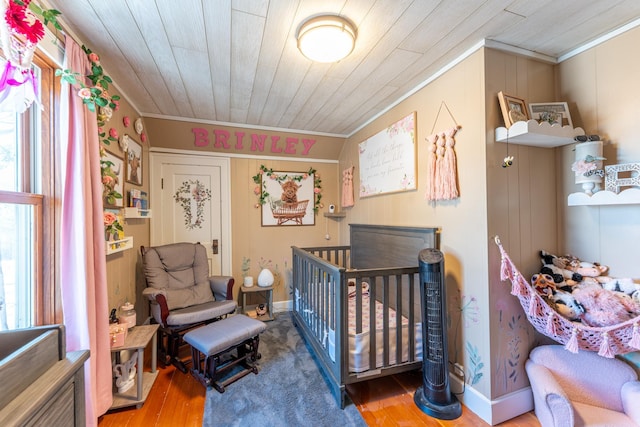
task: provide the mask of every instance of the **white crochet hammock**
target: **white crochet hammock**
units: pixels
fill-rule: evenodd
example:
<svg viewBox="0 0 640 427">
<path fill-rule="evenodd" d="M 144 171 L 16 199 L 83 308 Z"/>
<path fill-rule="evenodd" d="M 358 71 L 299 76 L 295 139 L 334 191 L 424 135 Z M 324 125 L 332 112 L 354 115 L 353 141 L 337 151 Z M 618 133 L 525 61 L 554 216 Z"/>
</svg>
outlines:
<svg viewBox="0 0 640 427">
<path fill-rule="evenodd" d="M 511 294 L 518 297 L 529 321 L 537 331 L 563 344 L 568 351 L 575 353 L 580 349 L 597 352 L 600 356 L 612 358 L 616 355 L 640 350 L 640 316 L 619 324 L 603 327 L 591 327 L 578 322 L 571 321 L 562 316 L 546 303 L 544 299 L 537 293 L 528 280 L 524 278 L 515 266 L 502 246 L 497 235 L 495 241 L 501 252 L 501 280 L 510 280 L 512 284 Z"/>
</svg>

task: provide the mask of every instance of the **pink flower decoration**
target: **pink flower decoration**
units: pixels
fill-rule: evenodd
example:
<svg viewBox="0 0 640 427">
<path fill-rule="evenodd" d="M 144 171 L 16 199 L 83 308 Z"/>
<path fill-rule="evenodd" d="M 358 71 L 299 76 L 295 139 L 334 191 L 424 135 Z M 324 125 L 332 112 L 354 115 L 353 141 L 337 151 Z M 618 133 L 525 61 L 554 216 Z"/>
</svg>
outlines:
<svg viewBox="0 0 640 427">
<path fill-rule="evenodd" d="M 125 127 L 129 127 L 131 122 L 129 116 L 124 116 L 123 119 L 123 123 Z"/>
<path fill-rule="evenodd" d="M 37 19 L 35 17 L 32 12 L 27 9 L 29 1 L 23 1 L 21 5 L 13 1 L 8 2 L 4 18 L 8 26 L 16 33 L 26 38 L 30 43 L 35 44 L 44 36 L 44 28 L 41 22 Z"/>
<path fill-rule="evenodd" d="M 581 161 L 577 161 L 572 165 L 572 169 L 575 173 L 577 177 L 584 174 L 592 170 L 598 169 L 597 168 L 597 166 L 595 162 L 588 162 L 584 160 L 579 160 Z"/>
<path fill-rule="evenodd" d="M 254 189 L 254 194 L 259 195 L 261 192 L 261 188 L 260 186 L 256 186 Z"/>
<path fill-rule="evenodd" d="M 98 55 L 95 53 L 90 53 L 88 56 L 88 57 L 91 62 L 98 63 L 100 59 Z"/>
<path fill-rule="evenodd" d="M 79 96 L 84 99 L 88 99 L 91 97 L 91 93 L 90 89 L 85 87 L 85 88 L 80 89 L 78 92 L 78 96 Z"/>
<path fill-rule="evenodd" d="M 308 173 L 304 173 L 303 175 L 303 179 L 307 179 L 309 177 Z"/>
<path fill-rule="evenodd" d="M 146 143 L 147 139 L 146 132 L 145 134 L 144 132 L 140 134 L 141 141 L 144 143 Z"/>
<path fill-rule="evenodd" d="M 110 128 L 109 132 L 109 136 L 116 139 L 118 138 L 118 133 L 116 129 L 114 128 Z"/>
<path fill-rule="evenodd" d="M 313 188 L 315 189 L 313 190 L 315 194 L 317 194 L 321 192 L 321 189 L 316 187 L 317 188 Z"/>
<path fill-rule="evenodd" d="M 102 127 L 98 127 L 98 133 L 101 134 L 105 131 L 103 129 Z"/>
<path fill-rule="evenodd" d="M 102 179 L 102 183 L 107 186 L 110 187 L 115 182 L 114 178 L 108 175 L 105 175 Z"/>
<path fill-rule="evenodd" d="M 118 100 L 113 100 L 111 101 L 115 104 L 114 111 L 118 111 L 120 105 Z"/>
<path fill-rule="evenodd" d="M 117 219 L 116 215 L 114 213 L 110 212 L 104 212 L 103 218 L 105 227 L 106 226 L 109 226 L 113 224 Z"/>
</svg>

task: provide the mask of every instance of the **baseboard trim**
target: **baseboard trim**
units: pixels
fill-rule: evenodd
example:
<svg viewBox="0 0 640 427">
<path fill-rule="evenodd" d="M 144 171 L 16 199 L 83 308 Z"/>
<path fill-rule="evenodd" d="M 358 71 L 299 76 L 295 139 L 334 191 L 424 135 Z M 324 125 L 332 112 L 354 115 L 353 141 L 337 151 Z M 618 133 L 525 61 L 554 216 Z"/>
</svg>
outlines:
<svg viewBox="0 0 640 427">
<path fill-rule="evenodd" d="M 532 391 L 530 387 L 527 387 L 502 396 L 494 400 L 490 400 L 473 388 L 468 385 L 463 384 L 461 380 L 453 375 L 450 375 L 452 390 L 460 390 L 464 387 L 465 392 L 457 396 L 464 405 L 490 425 L 496 425 L 530 411 L 534 408 Z"/>
<path fill-rule="evenodd" d="M 273 309 L 275 313 L 283 312 L 292 311 L 293 307 L 292 300 L 287 300 L 285 301 L 278 301 L 273 303 Z"/>
</svg>

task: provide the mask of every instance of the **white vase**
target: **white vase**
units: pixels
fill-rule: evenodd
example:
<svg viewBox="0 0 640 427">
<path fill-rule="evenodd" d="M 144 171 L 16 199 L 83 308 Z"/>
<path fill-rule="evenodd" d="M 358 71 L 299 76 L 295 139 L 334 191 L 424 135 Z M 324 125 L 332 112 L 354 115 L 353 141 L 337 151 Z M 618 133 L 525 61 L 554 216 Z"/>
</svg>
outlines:
<svg viewBox="0 0 640 427">
<path fill-rule="evenodd" d="M 243 285 L 246 287 L 251 287 L 254 285 L 253 281 L 253 277 L 251 276 L 245 276 L 243 280 Z"/>
<path fill-rule="evenodd" d="M 265 268 L 260 271 L 257 281 L 258 282 L 258 286 L 263 287 L 268 287 L 273 285 L 274 281 L 274 277 L 272 273 L 269 269 Z"/>
</svg>

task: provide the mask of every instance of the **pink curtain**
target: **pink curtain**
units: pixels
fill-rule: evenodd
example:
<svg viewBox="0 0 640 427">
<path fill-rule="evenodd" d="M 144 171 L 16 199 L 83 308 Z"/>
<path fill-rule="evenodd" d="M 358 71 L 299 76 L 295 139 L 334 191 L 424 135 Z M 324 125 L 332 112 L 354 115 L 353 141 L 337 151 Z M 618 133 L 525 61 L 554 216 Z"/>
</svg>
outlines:
<svg viewBox="0 0 640 427">
<path fill-rule="evenodd" d="M 77 93 L 77 89 L 63 82 L 61 102 L 61 135 L 63 187 L 61 244 L 61 290 L 68 351 L 90 349 L 90 357 L 85 366 L 86 410 L 88 427 L 97 425 L 97 419 L 109 409 L 112 403 L 112 385 L 111 358 L 108 328 L 108 298 L 107 289 L 99 144 L 96 114 L 88 111 Z M 67 36 L 65 63 L 64 67 L 86 75 L 90 65 L 85 54 L 75 41 Z"/>
</svg>

